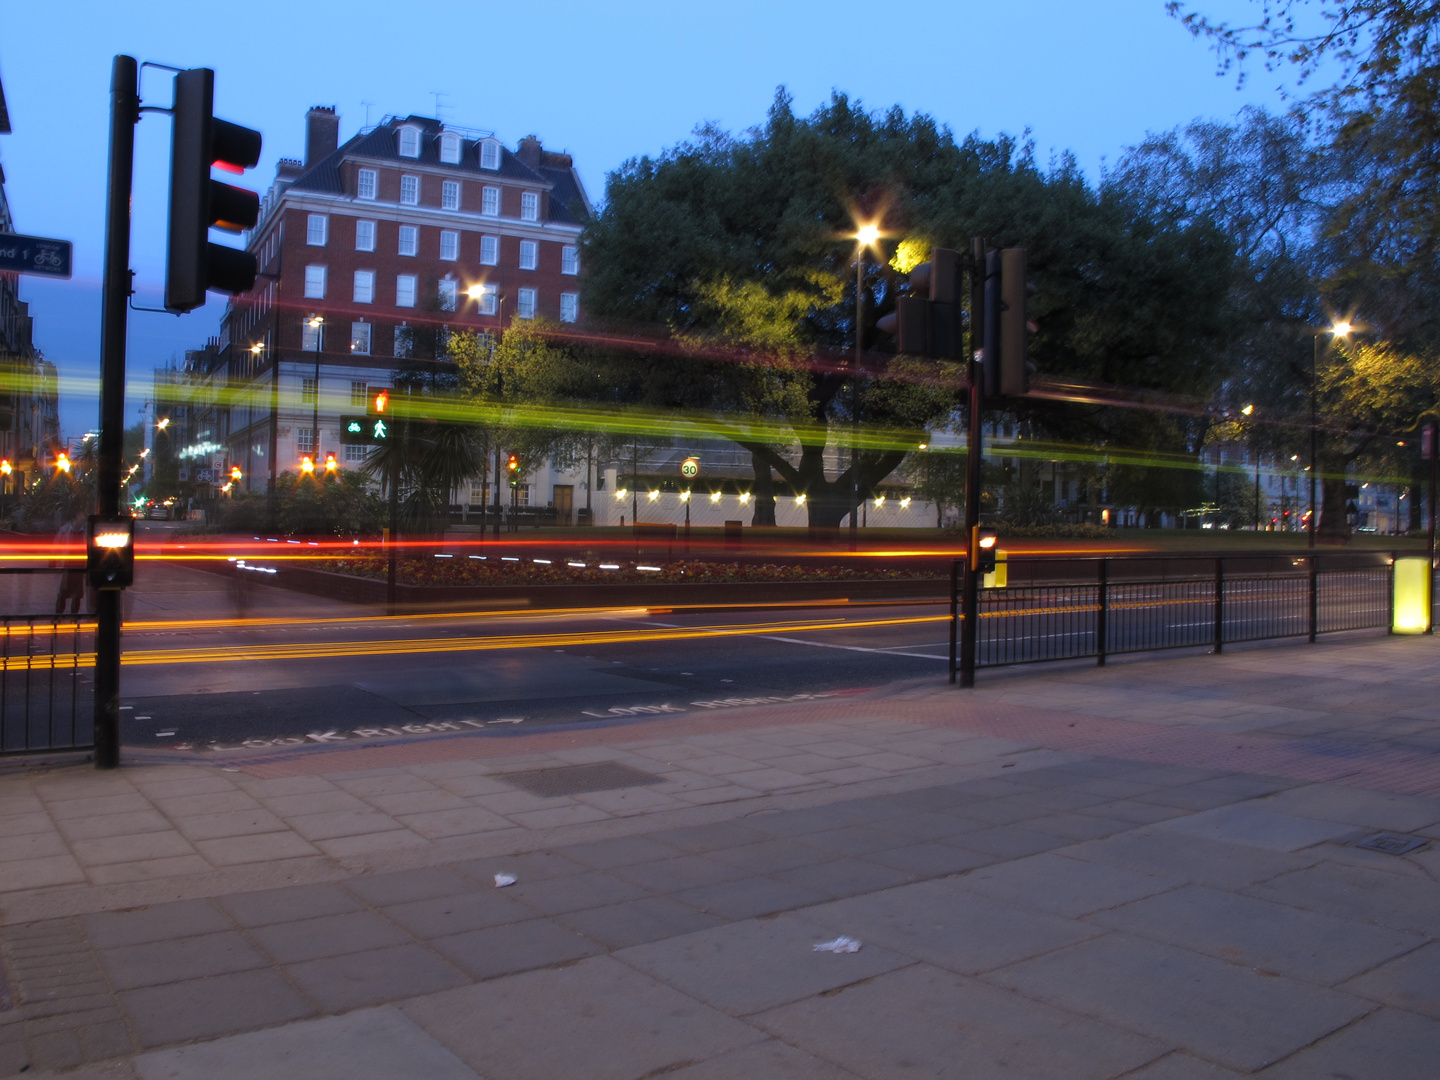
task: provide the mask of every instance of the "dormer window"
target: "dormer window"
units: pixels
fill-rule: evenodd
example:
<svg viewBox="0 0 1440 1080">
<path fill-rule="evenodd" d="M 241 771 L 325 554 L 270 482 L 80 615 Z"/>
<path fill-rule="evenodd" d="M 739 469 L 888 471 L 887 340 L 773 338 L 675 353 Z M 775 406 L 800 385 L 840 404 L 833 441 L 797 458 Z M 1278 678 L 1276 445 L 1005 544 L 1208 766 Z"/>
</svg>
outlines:
<svg viewBox="0 0 1440 1080">
<path fill-rule="evenodd" d="M 461 157 L 461 141 L 458 134 L 446 131 L 442 134 L 440 140 L 440 159 L 442 163 L 459 164 Z"/>
<path fill-rule="evenodd" d="M 499 170 L 501 160 L 500 143 L 494 139 L 487 139 L 482 142 L 480 150 L 480 164 L 482 168 L 492 170 Z"/>
<path fill-rule="evenodd" d="M 420 154 L 420 131 L 413 127 L 402 127 L 399 132 L 399 151 L 400 156 L 411 158 L 418 158 Z"/>
</svg>

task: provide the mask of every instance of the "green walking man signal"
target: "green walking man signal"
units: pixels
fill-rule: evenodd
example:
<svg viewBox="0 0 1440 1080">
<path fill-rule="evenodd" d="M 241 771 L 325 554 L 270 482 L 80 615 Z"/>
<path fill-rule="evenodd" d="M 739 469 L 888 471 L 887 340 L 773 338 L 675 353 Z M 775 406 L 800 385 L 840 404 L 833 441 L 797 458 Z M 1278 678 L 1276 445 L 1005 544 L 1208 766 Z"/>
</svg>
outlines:
<svg viewBox="0 0 1440 1080">
<path fill-rule="evenodd" d="M 376 445 L 390 442 L 391 427 L 388 418 L 350 415 L 341 417 L 341 443 L 348 444 Z"/>
</svg>

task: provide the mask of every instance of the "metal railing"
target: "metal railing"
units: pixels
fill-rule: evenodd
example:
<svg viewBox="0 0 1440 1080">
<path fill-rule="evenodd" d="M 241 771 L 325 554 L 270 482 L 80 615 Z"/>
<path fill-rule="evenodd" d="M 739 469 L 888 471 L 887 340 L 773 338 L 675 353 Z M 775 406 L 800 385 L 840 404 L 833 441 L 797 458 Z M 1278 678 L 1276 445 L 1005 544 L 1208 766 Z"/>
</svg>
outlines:
<svg viewBox="0 0 1440 1080">
<path fill-rule="evenodd" d="M 1094 657 L 1103 666 L 1108 656 L 1165 649 L 1210 648 L 1219 653 L 1228 644 L 1297 637 L 1314 641 L 1319 634 L 1391 627 L 1394 567 L 1390 555 L 1345 555 L 1188 557 L 1162 556 L 1012 560 L 1007 565 L 1013 586 L 980 590 L 976 668 Z M 958 599 L 963 559 L 952 567 L 950 669 L 954 681 L 960 617 Z"/>
<path fill-rule="evenodd" d="M 93 749 L 93 663 L 95 622 L 93 616 L 0 616 L 0 756 L 58 750 L 84 750 Z"/>
</svg>

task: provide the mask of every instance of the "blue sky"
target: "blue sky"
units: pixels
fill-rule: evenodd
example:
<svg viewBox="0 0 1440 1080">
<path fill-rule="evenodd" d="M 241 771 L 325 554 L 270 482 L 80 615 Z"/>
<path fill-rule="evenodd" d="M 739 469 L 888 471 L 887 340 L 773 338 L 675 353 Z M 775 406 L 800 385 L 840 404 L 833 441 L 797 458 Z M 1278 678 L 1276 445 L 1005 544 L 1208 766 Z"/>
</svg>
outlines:
<svg viewBox="0 0 1440 1080">
<path fill-rule="evenodd" d="M 838 89 L 876 109 L 896 105 L 930 114 L 960 134 L 1032 133 L 1042 162 L 1052 151 L 1072 150 L 1090 177 L 1146 135 L 1201 117 L 1227 118 L 1245 104 L 1280 105 L 1276 77 L 1259 71 L 1237 92 L 1234 76 L 1217 76 L 1214 54 L 1165 13 L 1163 0 L 913 0 L 886 8 L 853 0 L 730 0 L 722 5 L 650 0 L 410 3 L 373 0 L 259 0 L 214 6 L 156 0 L 10 0 L 3 15 L 0 68 L 14 133 L 0 138 L 7 193 L 19 231 L 74 241 L 77 273 L 68 283 L 26 278 L 21 293 L 32 302 L 38 344 L 66 375 L 97 371 L 110 60 L 118 52 L 173 66 L 209 66 L 216 70 L 216 113 L 264 132 L 263 162 L 242 182 L 262 190 L 273 176 L 276 158 L 303 156 L 303 113 L 314 104 L 337 106 L 344 140 L 366 122 L 391 113 L 437 115 L 457 125 L 492 130 L 509 145 L 534 132 L 549 148 L 571 151 L 594 200 L 603 197 L 605 175 L 624 160 L 673 146 L 706 120 L 737 131 L 761 122 L 779 84 L 788 87 L 798 112 L 808 112 Z M 156 304 L 163 270 L 169 119 L 151 114 L 138 127 L 132 258 L 142 303 Z M 132 313 L 129 364 L 132 386 L 172 356 L 216 333 L 222 300 L 186 316 Z M 61 420 L 69 436 L 94 423 L 94 401 L 65 400 Z M 1200 0 L 1203 11 L 1239 18 L 1257 9 L 1245 0 Z M 141 93 L 152 104 L 168 103 L 169 78 L 150 70 Z"/>
</svg>

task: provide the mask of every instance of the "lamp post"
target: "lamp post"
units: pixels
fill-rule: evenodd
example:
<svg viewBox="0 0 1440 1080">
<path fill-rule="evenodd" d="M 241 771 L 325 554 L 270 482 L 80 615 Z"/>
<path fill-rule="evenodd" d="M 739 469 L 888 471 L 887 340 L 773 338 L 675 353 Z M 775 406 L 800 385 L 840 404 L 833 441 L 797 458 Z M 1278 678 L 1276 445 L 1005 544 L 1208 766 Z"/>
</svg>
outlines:
<svg viewBox="0 0 1440 1080">
<path fill-rule="evenodd" d="M 1319 358 L 1323 334 L 1330 334 L 1331 338 L 1348 336 L 1353 326 L 1347 321 L 1338 321 L 1330 327 L 1318 330 L 1313 337 L 1311 383 L 1310 388 L 1310 423 L 1309 510 L 1307 526 L 1307 547 L 1314 549 L 1316 540 L 1316 479 L 1318 470 L 1317 455 L 1317 402 Z"/>
<path fill-rule="evenodd" d="M 1255 453 L 1255 469 L 1254 492 L 1255 518 L 1255 531 L 1260 532 L 1262 519 L 1261 510 L 1260 475 L 1260 452 L 1254 445 L 1252 436 L 1252 447 Z M 1253 415 L 1255 408 L 1254 404 L 1248 404 L 1240 410 L 1242 416 L 1249 417 Z"/>
<path fill-rule="evenodd" d="M 880 235 L 878 227 L 873 222 L 859 226 L 855 236 L 857 243 L 856 270 L 855 352 L 851 383 L 852 430 L 851 471 L 852 476 L 849 527 L 851 552 L 858 550 L 858 520 L 861 502 L 860 489 L 859 412 L 859 384 L 863 352 L 864 280 L 865 256 L 868 249 L 878 241 Z"/>
<path fill-rule="evenodd" d="M 312 442 L 311 461 L 318 459 L 320 448 L 320 440 L 318 424 L 319 383 L 320 371 L 320 358 L 323 347 L 324 321 L 323 317 L 317 315 L 311 317 L 308 323 L 316 332 L 316 339 L 314 375 L 312 426 Z"/>
<path fill-rule="evenodd" d="M 496 303 L 495 315 L 498 327 L 503 299 L 503 295 L 499 286 L 481 282 L 466 288 L 465 295 L 476 302 L 481 309 L 480 313 L 484 314 L 483 307 L 486 296 L 494 296 Z M 501 473 L 500 458 L 501 449 L 497 442 L 494 448 L 494 483 L 495 487 L 493 535 L 498 538 L 500 534 L 500 522 L 502 514 L 500 488 L 500 477 Z M 484 517 L 482 513 L 482 539 L 485 531 Z M 499 389 L 503 390 L 503 382 Z"/>
</svg>

